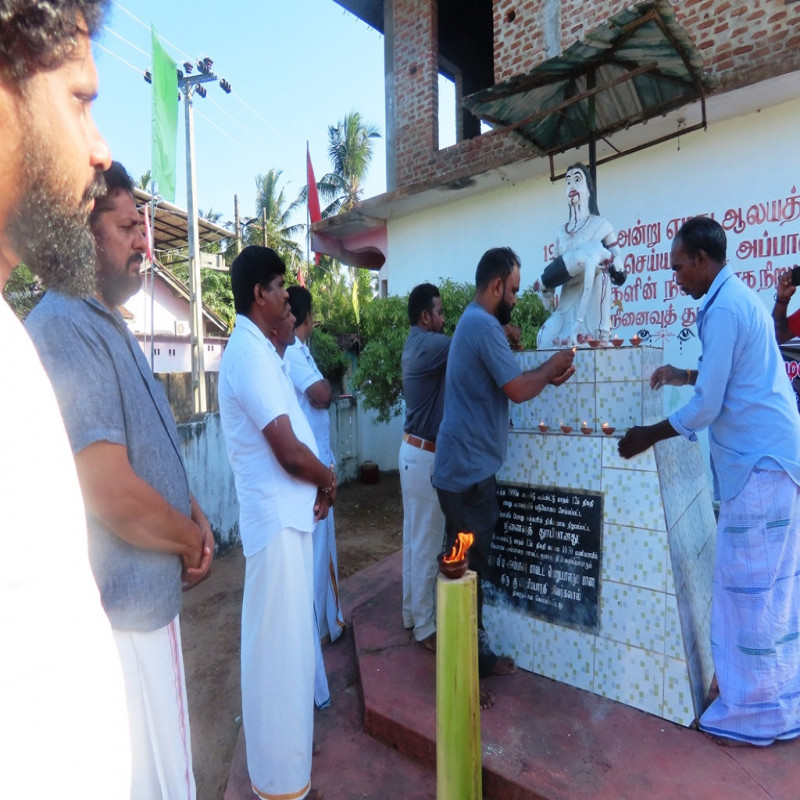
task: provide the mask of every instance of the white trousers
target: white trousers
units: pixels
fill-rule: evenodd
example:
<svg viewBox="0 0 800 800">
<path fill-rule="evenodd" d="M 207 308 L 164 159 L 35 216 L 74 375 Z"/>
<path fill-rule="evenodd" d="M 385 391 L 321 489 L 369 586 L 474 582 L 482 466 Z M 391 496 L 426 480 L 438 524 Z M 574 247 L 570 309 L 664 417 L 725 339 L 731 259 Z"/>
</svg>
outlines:
<svg viewBox="0 0 800 800">
<path fill-rule="evenodd" d="M 314 639 L 316 635 L 313 608 L 312 535 L 286 527 L 272 538 L 264 548 L 246 559 L 246 568 L 242 615 L 241 660 L 242 705 L 248 768 L 253 790 L 258 797 L 267 799 L 302 800 L 310 789 L 314 698 Z"/>
<path fill-rule="evenodd" d="M 314 610 L 317 628 L 315 647 L 315 704 L 322 709 L 330 704 L 330 693 L 322 655 L 321 639 L 329 635 L 332 642 L 338 639 L 344 630 L 345 626 L 339 598 L 338 569 L 335 536 L 334 511 L 331 507 L 327 517 L 316 524 L 313 534 Z"/>
<path fill-rule="evenodd" d="M 145 632 L 113 630 L 122 665 L 127 698 L 131 739 L 132 763 L 131 800 L 194 800 L 196 795 L 192 765 L 191 742 L 179 623 L 177 616 L 171 623 L 157 630 Z"/>
<path fill-rule="evenodd" d="M 445 522 L 435 490 L 431 483 L 435 454 L 414 447 L 403 441 L 400 447 L 399 466 L 404 513 L 403 530 L 403 563 L 402 574 L 403 592 L 402 611 L 404 627 L 413 629 L 415 639 L 420 642 L 435 631 L 435 584 L 438 568 L 437 557 L 444 545 Z"/>
</svg>

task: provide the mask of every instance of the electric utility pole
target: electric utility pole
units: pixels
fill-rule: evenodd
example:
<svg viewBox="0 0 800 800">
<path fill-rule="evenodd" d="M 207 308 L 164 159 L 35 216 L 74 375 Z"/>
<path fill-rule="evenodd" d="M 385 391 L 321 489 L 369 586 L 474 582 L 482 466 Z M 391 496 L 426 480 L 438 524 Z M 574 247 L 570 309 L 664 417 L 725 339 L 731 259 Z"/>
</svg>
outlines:
<svg viewBox="0 0 800 800">
<path fill-rule="evenodd" d="M 212 60 L 206 57 L 197 61 L 198 74 L 192 75 L 193 65 L 188 61 L 183 64 L 185 72 L 178 70 L 178 85 L 181 96 L 185 102 L 185 117 L 188 231 L 191 350 L 193 408 L 195 413 L 205 413 L 207 409 L 206 385 L 204 361 L 203 307 L 202 301 L 197 196 L 194 153 L 193 98 L 195 93 L 204 98 L 208 92 L 202 84 L 218 80 L 225 93 L 230 93 L 231 87 L 229 83 L 212 72 Z"/>
</svg>

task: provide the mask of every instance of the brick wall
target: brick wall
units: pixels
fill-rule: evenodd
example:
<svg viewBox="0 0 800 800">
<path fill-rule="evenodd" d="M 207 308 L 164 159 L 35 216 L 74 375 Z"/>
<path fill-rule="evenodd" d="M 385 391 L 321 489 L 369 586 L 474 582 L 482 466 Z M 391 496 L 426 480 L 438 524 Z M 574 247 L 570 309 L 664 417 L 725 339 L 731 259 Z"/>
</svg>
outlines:
<svg viewBox="0 0 800 800">
<path fill-rule="evenodd" d="M 437 32 L 437 0 L 394 0 L 397 187 L 421 187 L 459 180 L 532 154 L 529 148 L 516 135 L 499 132 L 460 142 L 447 150 L 438 151 Z M 678 21 L 686 29 L 702 56 L 706 67 L 719 81 L 718 92 L 740 87 L 770 77 L 800 69 L 800 3 L 775 0 L 676 0 L 673 4 Z M 525 73 L 549 56 L 548 47 L 566 49 L 584 33 L 631 4 L 632 0 L 493 0 L 495 82 Z M 544 19 L 560 20 L 560 30 L 546 29 Z"/>
<path fill-rule="evenodd" d="M 438 148 L 438 75 L 437 32 L 438 12 L 436 0 L 422 2 L 418 0 L 394 0 L 394 25 L 395 35 L 394 68 L 397 104 L 395 129 L 397 185 L 402 186 L 413 182 L 415 177 L 431 170 L 431 158 Z"/>
</svg>

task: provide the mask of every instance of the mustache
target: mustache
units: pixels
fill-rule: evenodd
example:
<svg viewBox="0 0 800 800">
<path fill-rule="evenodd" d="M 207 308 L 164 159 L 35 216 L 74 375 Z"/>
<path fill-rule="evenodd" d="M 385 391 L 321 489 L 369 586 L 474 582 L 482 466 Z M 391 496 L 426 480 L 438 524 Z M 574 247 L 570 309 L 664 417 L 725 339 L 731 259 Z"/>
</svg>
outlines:
<svg viewBox="0 0 800 800">
<path fill-rule="evenodd" d="M 89 185 L 85 188 L 82 198 L 82 204 L 86 205 L 91 201 L 95 200 L 104 195 L 107 189 L 103 171 L 99 169 L 97 169 L 93 178 Z"/>
</svg>

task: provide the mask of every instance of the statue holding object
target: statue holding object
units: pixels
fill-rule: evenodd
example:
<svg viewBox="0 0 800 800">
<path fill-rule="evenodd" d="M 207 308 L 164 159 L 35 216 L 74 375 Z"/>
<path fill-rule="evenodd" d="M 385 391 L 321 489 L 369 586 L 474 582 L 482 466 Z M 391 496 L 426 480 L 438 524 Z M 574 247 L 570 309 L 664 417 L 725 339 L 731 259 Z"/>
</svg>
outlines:
<svg viewBox="0 0 800 800">
<path fill-rule="evenodd" d="M 558 232 L 555 244 L 555 258 L 545 269 L 540 279 L 533 286 L 539 292 L 546 306 L 556 309 L 539 330 L 537 347 L 545 348 L 583 344 L 594 337 L 606 345 L 610 339 L 611 282 L 618 286 L 624 283 L 627 276 L 623 268 L 616 235 L 609 221 L 599 215 L 593 180 L 587 168 L 581 163 L 569 166 L 565 177 L 569 216 L 567 223 Z M 561 286 L 557 308 L 554 300 L 554 289 Z"/>
</svg>

